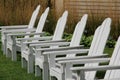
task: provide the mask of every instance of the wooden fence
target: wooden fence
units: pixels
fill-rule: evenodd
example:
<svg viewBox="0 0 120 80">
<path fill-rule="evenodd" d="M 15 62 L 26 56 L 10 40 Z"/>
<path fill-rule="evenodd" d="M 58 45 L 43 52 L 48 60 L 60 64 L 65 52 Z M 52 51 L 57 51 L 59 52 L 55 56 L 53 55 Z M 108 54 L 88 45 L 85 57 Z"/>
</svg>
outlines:
<svg viewBox="0 0 120 80">
<path fill-rule="evenodd" d="M 120 20 L 120 0 L 51 0 L 52 5 L 51 7 L 52 11 L 51 9 L 53 15 L 47 19 L 51 20 L 49 21 L 53 27 L 53 23 L 51 19 L 56 15 L 57 19 L 62 14 L 64 10 L 68 10 L 69 11 L 69 15 L 68 22 L 72 23 L 72 24 L 76 22 L 80 19 L 83 14 L 87 13 L 89 16 L 87 24 L 89 27 L 91 24 L 92 28 L 86 29 L 90 32 L 94 32 L 94 31 L 99 24 L 106 18 L 104 17 L 111 17 L 112 19 L 112 24 L 115 24 L 112 26 L 113 34 L 117 37 L 120 33 L 120 26 L 119 28 Z M 32 13 L 34 9 L 35 9 L 38 4 L 42 5 L 41 6 L 40 12 L 41 12 L 46 8 L 48 0 L 0 0 L 0 24 L 8 25 L 21 24 L 28 24 L 29 21 Z M 71 24 L 69 28 L 67 28 L 68 33 L 69 32 L 72 32 L 74 28 L 75 27 L 71 27 Z M 47 28 L 46 28 L 46 30 L 52 30 Z M 49 26 L 51 25 L 49 24 L 48 24 Z M 92 21 L 94 22 L 91 22 Z M 114 26 L 114 29 L 113 27 Z M 115 32 L 117 33 L 114 33 Z"/>
<path fill-rule="evenodd" d="M 117 38 L 120 34 L 120 24 L 119 26 L 120 22 L 120 0 L 53 0 L 54 4 L 53 2 L 53 5 L 55 9 L 56 16 L 58 17 L 62 14 L 64 10 L 68 10 L 69 14 L 68 24 L 69 22 L 70 24 L 68 30 L 67 28 L 68 32 L 71 32 L 74 28 L 75 27 L 71 27 L 71 22 L 72 24 L 74 23 L 79 21 L 77 20 L 80 20 L 82 15 L 87 13 L 88 15 L 88 19 L 87 26 L 88 34 L 90 34 L 90 35 L 94 33 L 94 31 L 98 25 L 100 25 L 103 20 L 107 17 L 113 18 L 112 19 L 112 26 L 111 33 L 112 37 L 116 38 L 117 40 Z"/>
<path fill-rule="evenodd" d="M 55 7 L 56 13 L 58 16 L 62 14 L 59 14 L 65 10 L 68 10 L 70 15 L 72 18 L 72 19 L 76 19 L 78 20 L 82 15 L 86 13 L 93 16 L 104 17 L 110 17 L 116 21 L 117 20 L 119 20 L 120 16 L 120 0 L 54 0 L 55 2 Z"/>
</svg>

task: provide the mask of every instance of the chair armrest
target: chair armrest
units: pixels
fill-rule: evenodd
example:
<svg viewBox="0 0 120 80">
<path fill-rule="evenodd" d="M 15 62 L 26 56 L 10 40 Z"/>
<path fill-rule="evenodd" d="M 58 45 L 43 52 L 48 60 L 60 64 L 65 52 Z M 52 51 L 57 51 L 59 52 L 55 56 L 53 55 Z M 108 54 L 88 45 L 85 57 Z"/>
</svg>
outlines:
<svg viewBox="0 0 120 80">
<path fill-rule="evenodd" d="M 23 29 L 11 30 L 6 30 L 2 32 L 7 34 L 8 33 L 13 33 L 26 32 L 32 32 L 37 30 L 35 29 L 31 28 L 33 29 Z"/>
<path fill-rule="evenodd" d="M 24 42 L 24 44 L 36 44 L 47 43 L 51 43 L 62 42 L 67 41 L 65 39 L 61 40 L 53 40 L 55 41 L 51 40 L 49 40 L 53 38 L 52 37 L 51 35 L 50 39 L 46 41 L 45 39 L 45 41 L 41 41 L 31 42 Z M 41 36 L 41 38 L 42 38 L 42 37 Z"/>
<path fill-rule="evenodd" d="M 81 56 L 69 57 L 65 57 L 57 58 L 54 60 L 59 61 L 72 60 L 85 59 L 100 58 L 109 56 L 106 54 L 101 54 L 103 55 L 90 56 Z"/>
<path fill-rule="evenodd" d="M 42 48 L 38 50 L 45 51 L 58 51 L 63 50 L 61 51 L 65 50 L 78 49 L 79 49 L 83 46 L 79 45 L 81 46 L 67 46 L 63 47 L 51 48 Z"/>
<path fill-rule="evenodd" d="M 101 66 L 89 67 L 72 67 L 71 70 L 74 71 L 79 71 L 77 70 L 82 71 L 94 71 L 103 70 L 107 70 L 120 69 L 120 65 L 104 65 L 106 66 Z"/>
<path fill-rule="evenodd" d="M 56 43 L 48 43 L 36 44 L 31 44 L 29 45 L 34 47 L 35 46 L 45 47 L 48 46 L 65 46 L 70 44 L 70 42 L 58 42 Z"/>
<path fill-rule="evenodd" d="M 38 37 L 34 38 L 36 37 L 24 38 L 20 38 L 22 39 L 18 38 L 17 40 L 48 40 L 52 39 L 53 36 L 49 36 L 45 37 L 40 37 L 36 38 Z M 24 42 L 24 44 L 28 44 L 33 43 L 35 44 L 37 42 Z"/>
<path fill-rule="evenodd" d="M 0 28 L 5 29 L 14 29 L 27 28 L 29 26 L 27 25 L 13 25 L 9 26 L 0 26 Z"/>
<path fill-rule="evenodd" d="M 9 36 L 25 36 L 30 35 L 28 36 L 35 35 L 43 35 L 45 33 L 43 32 L 41 33 L 15 33 L 11 34 L 13 33 L 9 34 L 7 35 Z M 24 38 L 19 38 L 16 40 L 20 40 Z"/>
<path fill-rule="evenodd" d="M 88 52 L 90 50 L 88 49 L 71 49 L 73 50 L 68 50 L 56 51 L 45 51 L 41 54 L 46 55 L 53 54 L 60 55 L 73 54 L 78 54 L 76 53 L 84 54 Z M 39 51 L 39 49 L 36 50 Z"/>
<path fill-rule="evenodd" d="M 80 64 L 93 63 L 97 63 L 106 62 L 110 61 L 110 58 L 94 58 L 92 59 L 82 59 L 74 60 L 70 60 L 58 61 L 58 63 L 63 64 L 69 63 L 72 64 Z"/>
</svg>

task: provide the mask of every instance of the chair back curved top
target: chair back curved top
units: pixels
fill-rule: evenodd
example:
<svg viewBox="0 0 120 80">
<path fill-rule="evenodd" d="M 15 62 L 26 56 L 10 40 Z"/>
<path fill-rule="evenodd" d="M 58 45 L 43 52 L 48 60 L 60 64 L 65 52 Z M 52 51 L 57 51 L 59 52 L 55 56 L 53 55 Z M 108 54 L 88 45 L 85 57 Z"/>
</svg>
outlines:
<svg viewBox="0 0 120 80">
<path fill-rule="evenodd" d="M 74 31 L 72 39 L 70 43 L 70 46 L 79 46 L 80 45 L 80 41 L 82 37 L 86 24 L 88 16 L 86 13 L 84 16 L 83 14 L 83 16 L 79 22 L 77 24 Z M 72 54 L 68 54 L 67 57 L 74 57 L 76 55 Z"/>
<path fill-rule="evenodd" d="M 28 25 L 28 29 L 30 29 L 34 27 L 36 19 L 40 9 L 40 5 L 38 5 L 36 9 L 34 11 L 31 17 L 30 21 Z M 25 38 L 28 38 L 30 36 L 25 36 Z M 29 33 L 31 32 L 27 32 L 25 33 Z"/>
<path fill-rule="evenodd" d="M 111 23 L 111 19 L 110 18 L 106 18 L 103 22 L 101 26 L 100 26 L 96 29 L 94 37 L 92 42 L 91 45 L 88 55 L 91 56 L 99 55 L 103 54 L 104 49 L 109 35 L 111 27 L 110 28 Z M 85 75 L 86 79 L 94 79 L 96 72 L 97 71 L 93 71 L 91 72 L 86 72 L 86 77 Z M 85 64 L 85 66 L 89 67 L 96 66 L 100 63 L 91 63 L 93 64 L 89 63 L 91 64 Z"/>
</svg>

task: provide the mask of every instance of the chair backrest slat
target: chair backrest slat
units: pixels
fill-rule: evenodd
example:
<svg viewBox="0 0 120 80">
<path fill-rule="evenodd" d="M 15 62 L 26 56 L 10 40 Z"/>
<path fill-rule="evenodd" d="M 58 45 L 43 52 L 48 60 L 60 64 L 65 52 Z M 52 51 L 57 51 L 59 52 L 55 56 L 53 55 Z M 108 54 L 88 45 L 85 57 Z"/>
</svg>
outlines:
<svg viewBox="0 0 120 80">
<path fill-rule="evenodd" d="M 34 11 L 30 20 L 29 24 L 28 25 L 28 29 L 30 29 L 34 27 L 36 19 L 40 9 L 40 5 L 38 5 L 36 9 Z M 28 38 L 30 36 L 25 36 L 25 38 Z M 31 32 L 27 32 L 25 33 L 29 33 Z"/>
<path fill-rule="evenodd" d="M 110 31 L 111 20 L 112 19 L 109 18 L 105 19 L 101 26 L 99 26 L 97 30 L 96 29 L 95 34 L 91 45 L 90 50 L 88 54 L 89 56 L 93 56 L 103 54 L 104 49 L 109 35 Z M 86 72 L 86 79 L 94 79 L 96 72 L 97 71 L 93 71 L 89 72 Z M 100 63 L 92 63 L 90 64 L 85 64 L 85 66 L 89 67 L 96 66 Z"/>
<path fill-rule="evenodd" d="M 119 37 L 115 46 L 115 48 L 113 52 L 113 54 L 110 61 L 109 65 L 119 65 L 120 63 L 120 37 Z M 107 70 L 104 78 L 107 79 L 120 78 L 119 73 L 120 75 L 120 70 Z"/>
<path fill-rule="evenodd" d="M 49 6 L 41 16 L 37 26 L 36 33 L 41 33 L 43 30 L 43 28 L 45 24 L 46 19 L 48 15 L 49 10 Z M 40 37 L 40 35 L 36 35 L 33 37 Z"/>
<path fill-rule="evenodd" d="M 72 47 L 75 46 L 79 46 L 80 44 L 81 39 L 85 28 L 88 16 L 86 13 L 77 24 L 74 31 L 72 39 L 70 43 L 70 47 L 71 45 Z M 67 57 L 74 57 L 76 55 L 72 54 L 68 54 Z"/>
<path fill-rule="evenodd" d="M 61 40 L 62 38 L 65 27 L 67 21 L 68 11 L 65 11 L 62 16 L 58 21 L 55 31 L 53 36 L 53 40 Z"/>
<path fill-rule="evenodd" d="M 63 17 L 60 17 L 57 23 L 56 27 L 53 37 L 52 41 L 53 39 L 53 41 L 56 40 L 61 40 L 62 38 L 63 32 L 65 28 L 65 26 L 67 21 L 68 11 L 65 11 L 62 16 Z M 54 59 L 55 55 L 51 55 L 53 56 L 49 56 L 49 67 L 54 67 L 55 65 L 55 60 Z M 50 48 L 57 48 L 59 46 L 50 46 Z"/>
<path fill-rule="evenodd" d="M 38 5 L 36 9 L 34 11 L 31 18 L 29 23 L 28 28 L 33 28 L 34 25 L 38 14 L 40 9 L 40 5 Z"/>
</svg>

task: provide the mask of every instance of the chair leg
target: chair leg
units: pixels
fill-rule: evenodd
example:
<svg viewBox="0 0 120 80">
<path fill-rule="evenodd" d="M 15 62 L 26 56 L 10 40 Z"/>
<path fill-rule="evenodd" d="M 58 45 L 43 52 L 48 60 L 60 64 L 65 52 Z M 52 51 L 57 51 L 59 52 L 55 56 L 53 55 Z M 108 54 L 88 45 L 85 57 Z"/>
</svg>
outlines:
<svg viewBox="0 0 120 80">
<path fill-rule="evenodd" d="M 11 57 L 11 53 L 7 47 L 6 48 L 6 52 L 5 50 L 6 54 L 6 57 Z"/>
<path fill-rule="evenodd" d="M 21 60 L 22 68 L 26 68 L 27 66 L 27 64 L 25 63 L 27 63 L 25 59 L 23 58 L 21 58 Z"/>
<path fill-rule="evenodd" d="M 16 47 L 15 45 L 12 45 L 12 52 L 11 50 L 12 56 L 12 61 L 17 61 L 17 58 Z"/>
<path fill-rule="evenodd" d="M 4 44 L 2 42 L 2 49 L 0 49 L 4 52 L 2 53 L 5 54 L 4 51 Z"/>
<path fill-rule="evenodd" d="M 49 63 L 45 61 L 43 63 L 43 80 L 49 80 L 50 79 L 49 70 Z"/>
<path fill-rule="evenodd" d="M 7 40 L 5 38 L 3 46 L 3 53 L 6 54 L 7 57 L 6 49 L 7 51 Z"/>
<path fill-rule="evenodd" d="M 33 73 L 34 71 L 34 63 L 33 56 L 29 56 L 28 61 L 28 73 Z"/>
<path fill-rule="evenodd" d="M 65 80 L 70 79 L 72 79 L 72 71 L 69 69 L 73 66 L 71 64 L 67 63 L 66 65 L 65 72 L 65 76 L 63 75 L 65 78 Z"/>
<path fill-rule="evenodd" d="M 38 77 L 36 76 L 41 76 L 41 71 L 39 67 L 40 66 L 35 65 L 35 76 Z"/>
</svg>

